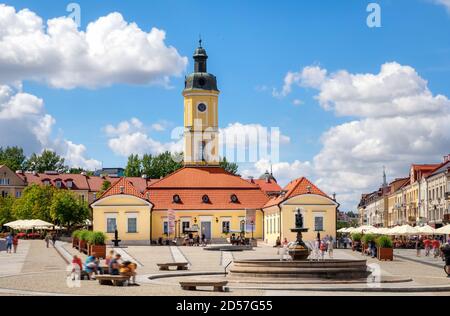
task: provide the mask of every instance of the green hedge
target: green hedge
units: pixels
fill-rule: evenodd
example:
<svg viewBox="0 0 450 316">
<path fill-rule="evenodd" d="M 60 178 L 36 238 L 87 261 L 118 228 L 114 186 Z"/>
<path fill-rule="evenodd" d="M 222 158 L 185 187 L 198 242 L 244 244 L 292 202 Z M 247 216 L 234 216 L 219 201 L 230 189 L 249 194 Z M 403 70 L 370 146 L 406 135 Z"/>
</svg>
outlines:
<svg viewBox="0 0 450 316">
<path fill-rule="evenodd" d="M 91 233 L 91 231 L 87 230 L 80 230 L 79 235 L 79 239 L 83 241 L 88 241 L 89 237 L 89 236 Z"/>
<path fill-rule="evenodd" d="M 362 235 L 361 233 L 353 233 L 352 235 L 351 233 L 351 238 L 353 242 L 357 241 L 357 242 L 361 241 Z"/>
<path fill-rule="evenodd" d="M 376 238 L 375 235 L 371 234 L 366 234 L 362 236 L 362 241 L 366 244 L 367 244 L 372 241 L 375 241 Z"/>
<path fill-rule="evenodd" d="M 106 238 L 107 238 L 105 234 L 103 232 L 95 231 L 94 232 L 90 232 L 88 239 L 89 244 L 96 245 L 105 245 Z"/>
<path fill-rule="evenodd" d="M 376 240 L 377 244 L 378 247 L 383 248 L 393 248 L 393 243 L 390 237 L 383 235 Z"/>
</svg>

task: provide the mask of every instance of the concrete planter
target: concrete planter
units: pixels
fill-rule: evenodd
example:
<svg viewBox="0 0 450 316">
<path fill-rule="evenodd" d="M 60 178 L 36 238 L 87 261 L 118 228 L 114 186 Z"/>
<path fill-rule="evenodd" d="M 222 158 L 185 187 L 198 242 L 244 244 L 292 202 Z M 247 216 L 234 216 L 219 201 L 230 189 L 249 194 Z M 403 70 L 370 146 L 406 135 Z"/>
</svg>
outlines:
<svg viewBox="0 0 450 316">
<path fill-rule="evenodd" d="M 377 256 L 378 260 L 388 260 L 393 261 L 393 248 L 378 248 L 377 251 Z"/>
</svg>

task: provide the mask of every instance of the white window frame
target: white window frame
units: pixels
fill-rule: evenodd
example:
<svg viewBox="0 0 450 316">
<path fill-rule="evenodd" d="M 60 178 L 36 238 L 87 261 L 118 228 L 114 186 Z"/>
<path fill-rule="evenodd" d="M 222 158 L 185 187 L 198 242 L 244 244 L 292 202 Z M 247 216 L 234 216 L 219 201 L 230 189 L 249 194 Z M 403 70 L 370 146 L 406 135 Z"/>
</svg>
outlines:
<svg viewBox="0 0 450 316">
<path fill-rule="evenodd" d="M 105 223 L 106 233 L 114 233 L 114 231 L 110 232 L 108 232 L 108 219 L 114 219 L 115 221 L 115 225 L 117 229 L 117 217 L 118 213 L 106 213 L 105 219 Z"/>
<path fill-rule="evenodd" d="M 138 212 L 128 212 L 126 213 L 127 221 L 127 233 L 135 234 L 138 233 Z M 136 230 L 133 232 L 132 233 L 129 229 L 129 219 L 135 219 L 136 221 Z"/>
</svg>

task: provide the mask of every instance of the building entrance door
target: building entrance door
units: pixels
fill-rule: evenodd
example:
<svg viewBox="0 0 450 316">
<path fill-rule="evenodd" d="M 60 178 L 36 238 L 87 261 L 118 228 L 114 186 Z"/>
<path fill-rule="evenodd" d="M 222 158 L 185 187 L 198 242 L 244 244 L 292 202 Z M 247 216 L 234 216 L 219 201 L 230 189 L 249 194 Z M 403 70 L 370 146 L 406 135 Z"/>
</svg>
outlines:
<svg viewBox="0 0 450 316">
<path fill-rule="evenodd" d="M 211 240 L 211 222 L 201 222 L 201 233 L 204 234 L 206 239 Z"/>
</svg>

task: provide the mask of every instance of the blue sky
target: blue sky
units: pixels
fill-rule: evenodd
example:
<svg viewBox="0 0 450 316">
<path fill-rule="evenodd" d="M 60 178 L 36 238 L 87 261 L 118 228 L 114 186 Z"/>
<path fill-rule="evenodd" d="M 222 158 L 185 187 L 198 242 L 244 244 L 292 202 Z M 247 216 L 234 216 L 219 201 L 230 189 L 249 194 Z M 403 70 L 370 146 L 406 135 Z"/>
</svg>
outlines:
<svg viewBox="0 0 450 316">
<path fill-rule="evenodd" d="M 375 1 L 381 5 L 382 28 L 368 28 L 366 6 L 370 1 L 210 1 L 90 1 L 76 1 L 81 7 L 82 31 L 91 22 L 112 12 L 119 12 L 127 22 L 135 22 L 143 31 L 149 32 L 153 26 L 166 32 L 165 45 L 175 47 L 181 57 L 188 57 L 189 62 L 181 77 L 170 76 L 170 87 L 144 84 L 116 83 L 110 86 L 93 88 L 75 87 L 70 89 L 56 88 L 42 81 L 23 78 L 23 91 L 43 99 L 46 111 L 56 121 L 51 130 L 51 138 L 63 138 L 86 147 L 85 156 L 102 162 L 104 166 L 125 166 L 126 156 L 115 153 L 108 145 L 109 137 L 103 129 L 108 125 L 116 126 L 121 122 L 137 118 L 146 126 L 162 121 L 168 126 L 165 131 L 147 131 L 150 138 L 163 143 L 169 141 L 170 128 L 182 124 L 182 101 L 183 76 L 192 70 L 192 57 L 200 32 L 209 56 L 208 70 L 217 76 L 221 93 L 219 106 L 221 127 L 236 123 L 280 127 L 282 133 L 291 140 L 280 148 L 280 162 L 289 164 L 277 166 L 284 183 L 288 180 L 286 175 L 298 176 L 304 173 L 330 191 L 342 192 L 349 209 L 362 189 L 375 190 L 381 178 L 381 165 L 387 165 L 391 178 L 407 173 L 409 163 L 436 161 L 450 149 L 448 138 L 441 139 L 441 147 L 426 152 L 404 155 L 403 151 L 390 153 L 384 162 L 376 155 L 367 160 L 368 180 L 348 190 L 341 190 L 342 174 L 331 182 L 323 179 L 329 172 L 314 161 L 321 152 L 325 156 L 332 152 L 324 150 L 323 135 L 332 128 L 351 121 L 366 119 L 347 111 L 325 110 L 314 97 L 324 89 L 302 85 L 294 85 L 291 93 L 282 97 L 273 97 L 273 88 L 280 92 L 287 72 L 300 72 L 304 67 L 314 66 L 326 69 L 328 74 L 344 69 L 351 74 L 379 74 L 381 65 L 390 62 L 412 67 L 420 77 L 428 82 L 427 88 L 434 95 L 449 96 L 450 54 L 450 15 L 445 5 L 431 0 L 415 0 Z M 45 20 L 67 15 L 66 6 L 70 1 L 5 1 L 17 11 L 27 8 Z M 266 166 L 262 163 L 241 169 L 244 175 L 261 172 Z M 296 160 L 301 164 L 298 168 L 291 166 Z M 302 101 L 301 105 L 292 104 L 297 99 Z M 413 159 L 424 159 L 430 161 L 410 161 Z M 328 157 L 332 166 L 334 157 Z M 316 171 L 322 167 L 322 173 Z"/>
</svg>

